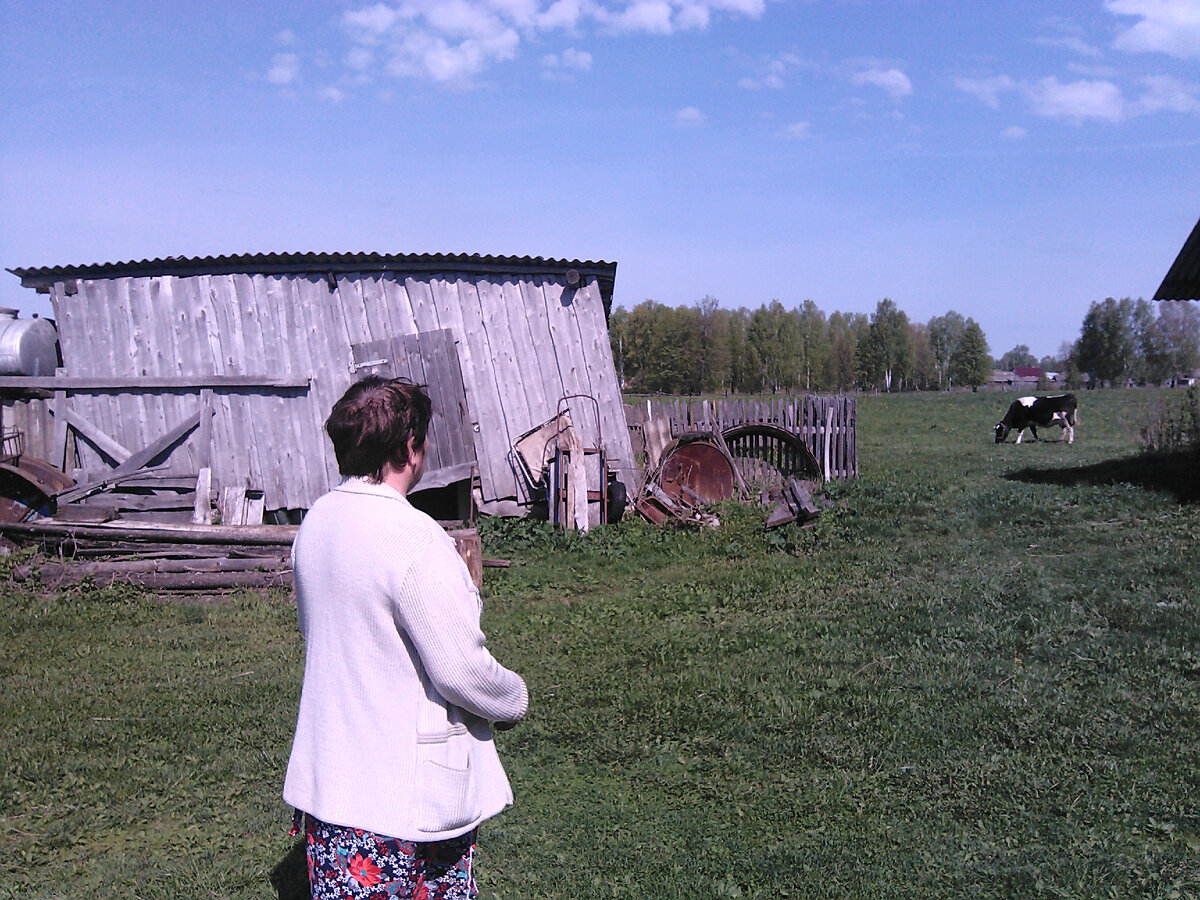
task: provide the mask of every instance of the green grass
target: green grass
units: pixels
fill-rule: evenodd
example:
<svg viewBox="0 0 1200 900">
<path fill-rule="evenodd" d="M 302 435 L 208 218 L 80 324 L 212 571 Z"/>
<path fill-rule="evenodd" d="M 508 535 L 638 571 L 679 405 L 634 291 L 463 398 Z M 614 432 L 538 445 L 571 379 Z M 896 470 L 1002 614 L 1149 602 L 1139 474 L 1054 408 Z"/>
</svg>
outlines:
<svg viewBox="0 0 1200 900">
<path fill-rule="evenodd" d="M 482 829 L 478 871 L 483 897 L 1197 897 L 1200 891 L 1200 624 L 1200 499 L 1194 458 L 1135 459 L 1138 425 L 1159 403 L 1159 391 L 1082 393 L 1077 443 L 992 444 L 991 429 L 1011 397 L 992 395 L 864 397 L 859 400 L 860 480 L 831 489 L 835 504 L 813 530 L 761 531 L 762 510 L 725 507 L 720 530 L 673 532 L 631 522 L 583 536 L 560 536 L 534 523 L 486 522 L 485 553 L 512 559 L 512 569 L 487 571 L 485 626 L 498 657 L 527 676 L 533 701 L 527 721 L 498 737 L 518 803 Z M 298 696 L 302 658 L 291 606 L 280 595 L 213 604 L 172 605 L 111 588 L 47 594 L 9 584 L 0 614 L 0 896 L 274 897 L 270 876 L 293 847 L 279 793 Z"/>
</svg>

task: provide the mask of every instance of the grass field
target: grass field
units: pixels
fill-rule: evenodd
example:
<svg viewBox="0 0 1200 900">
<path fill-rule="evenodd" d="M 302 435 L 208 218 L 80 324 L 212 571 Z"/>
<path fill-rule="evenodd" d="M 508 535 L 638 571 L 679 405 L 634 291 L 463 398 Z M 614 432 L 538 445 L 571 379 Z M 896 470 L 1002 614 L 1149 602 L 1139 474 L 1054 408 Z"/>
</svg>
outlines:
<svg viewBox="0 0 1200 900">
<path fill-rule="evenodd" d="M 527 676 L 533 701 L 527 721 L 498 737 L 518 803 L 483 829 L 477 867 L 483 898 L 1200 897 L 1200 471 L 1194 459 L 1135 457 L 1137 426 L 1167 394 L 1138 390 L 1082 393 L 1077 443 L 992 444 L 991 429 L 1010 397 L 989 395 L 863 397 L 859 401 L 860 480 L 833 489 L 835 505 L 811 531 L 762 532 L 760 509 L 723 508 L 721 530 L 672 533 L 631 522 L 583 536 L 561 536 L 533 523 L 485 522 L 485 554 L 512 559 L 512 568 L 487 573 L 485 627 L 498 658 Z M 53 594 L 6 583 L 0 626 L 0 897 L 275 897 L 277 880 L 297 874 L 280 789 L 298 696 L 303 654 L 284 595 L 181 605 L 95 585 Z"/>
</svg>

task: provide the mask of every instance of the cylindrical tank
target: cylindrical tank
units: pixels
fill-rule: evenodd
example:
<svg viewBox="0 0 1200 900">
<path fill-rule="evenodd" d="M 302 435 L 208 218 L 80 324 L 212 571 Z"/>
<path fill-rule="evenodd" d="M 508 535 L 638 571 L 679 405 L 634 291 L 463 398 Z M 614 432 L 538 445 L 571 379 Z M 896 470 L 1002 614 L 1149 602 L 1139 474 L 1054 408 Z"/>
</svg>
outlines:
<svg viewBox="0 0 1200 900">
<path fill-rule="evenodd" d="M 0 308 L 0 375 L 53 376 L 58 365 L 57 329 L 50 320 L 36 317 L 23 320 L 17 317 L 17 309 Z"/>
</svg>

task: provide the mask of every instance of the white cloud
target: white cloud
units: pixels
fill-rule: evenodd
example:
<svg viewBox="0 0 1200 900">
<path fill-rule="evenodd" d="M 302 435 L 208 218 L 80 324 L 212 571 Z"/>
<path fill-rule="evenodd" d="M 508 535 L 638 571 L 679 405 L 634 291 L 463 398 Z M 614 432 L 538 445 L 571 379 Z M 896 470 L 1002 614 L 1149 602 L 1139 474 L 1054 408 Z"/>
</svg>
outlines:
<svg viewBox="0 0 1200 900">
<path fill-rule="evenodd" d="M 642 31 L 661 34 L 671 34 L 674 29 L 672 18 L 673 9 L 670 3 L 665 0 L 638 0 L 627 5 L 619 14 L 605 11 L 600 14 L 601 20 L 621 31 Z"/>
<path fill-rule="evenodd" d="M 706 117 L 700 110 L 695 107 L 687 107 L 678 111 L 675 115 L 675 122 L 678 127 L 694 127 L 702 125 L 706 122 Z"/>
<path fill-rule="evenodd" d="M 880 68 L 873 68 L 853 74 L 850 81 L 855 84 L 869 84 L 880 88 L 897 101 L 913 92 L 912 84 L 907 75 L 895 68 L 885 70 Z"/>
<path fill-rule="evenodd" d="M 1114 15 L 1139 17 L 1140 21 L 1119 32 L 1114 42 L 1115 48 L 1129 52 L 1158 52 L 1184 59 L 1200 57 L 1200 4 L 1193 0 L 1106 0 L 1105 7 Z"/>
<path fill-rule="evenodd" d="M 574 80 L 573 73 L 585 73 L 591 70 L 593 59 L 591 54 L 574 48 L 569 48 L 560 55 L 556 54 L 548 54 L 542 57 L 541 61 L 544 69 L 543 76 L 553 81 L 569 82 Z"/>
<path fill-rule="evenodd" d="M 1183 82 L 1168 76 L 1152 76 L 1144 79 L 1145 91 L 1135 104 L 1135 111 L 1148 114 L 1159 112 L 1200 113 L 1200 85 Z"/>
<path fill-rule="evenodd" d="M 342 64 L 355 75 L 338 81 L 339 91 L 349 85 L 369 83 L 378 69 L 397 78 L 425 79 L 457 87 L 469 87 L 491 67 L 516 58 L 525 42 L 538 35 L 565 34 L 580 38 L 597 29 L 612 34 L 642 34 L 665 35 L 708 29 L 721 18 L 757 18 L 765 12 L 767 0 L 391 0 L 381 0 L 343 10 L 337 21 L 349 46 L 340 53 Z M 541 55 L 544 68 L 550 73 L 589 72 L 594 61 L 590 53 L 570 47 Z M 268 80 L 280 85 L 290 84 L 299 77 L 301 57 L 282 53 L 274 59 Z M 771 73 L 763 78 L 763 86 L 781 86 L 780 76 Z M 276 40 L 288 46 L 296 38 L 289 30 L 278 35 Z"/>
<path fill-rule="evenodd" d="M 363 72 L 370 68 L 375 62 L 375 54 L 371 49 L 361 46 L 355 46 L 348 51 L 343 61 L 347 68 L 357 72 Z"/>
<path fill-rule="evenodd" d="M 1067 36 L 1058 38 L 1036 38 L 1034 42 L 1044 46 L 1065 49 L 1078 54 L 1091 57 L 1098 57 L 1101 51 L 1078 36 Z"/>
<path fill-rule="evenodd" d="M 757 90 L 762 89 L 782 89 L 785 85 L 784 76 L 789 66 L 798 64 L 795 58 L 789 55 L 767 62 L 766 71 L 755 77 L 744 77 L 738 81 L 738 86 L 745 89 Z"/>
<path fill-rule="evenodd" d="M 335 103 L 340 103 L 345 99 L 346 95 L 344 91 L 333 85 L 323 88 L 318 94 L 318 98 Z"/>
<path fill-rule="evenodd" d="M 585 51 L 581 51 L 574 48 L 567 48 L 562 55 L 562 65 L 566 68 L 581 72 L 587 72 L 591 70 L 593 61 L 592 55 Z"/>
<path fill-rule="evenodd" d="M 1023 127 L 1017 126 L 1010 126 L 1001 133 L 1001 137 L 1007 140 L 1013 141 L 1025 139 L 1028 133 Z"/>
<path fill-rule="evenodd" d="M 356 40 L 368 45 L 375 45 L 398 24 L 406 18 L 399 8 L 394 9 L 383 3 L 378 3 L 358 10 L 348 10 L 343 13 L 342 26 L 353 35 Z"/>
<path fill-rule="evenodd" d="M 293 46 L 297 43 L 297 39 L 295 33 L 289 29 L 285 29 L 276 34 L 275 40 L 276 44 L 284 47 Z"/>
<path fill-rule="evenodd" d="M 798 122 L 787 126 L 784 130 L 784 136 L 788 138 L 797 140 L 806 139 L 811 136 L 810 122 Z"/>
<path fill-rule="evenodd" d="M 1026 88 L 1035 113 L 1048 118 L 1065 119 L 1078 123 L 1088 119 L 1116 122 L 1122 121 L 1127 115 L 1126 105 L 1120 88 L 1108 81 L 1079 81 L 1063 84 L 1057 79 L 1049 76 Z"/>
<path fill-rule="evenodd" d="M 279 53 L 273 57 L 271 66 L 266 75 L 267 81 L 273 84 L 283 86 L 292 84 L 299 78 L 300 70 L 299 58 L 296 54 L 286 53 Z"/>
<path fill-rule="evenodd" d="M 1000 95 L 1016 88 L 1016 84 L 1012 78 L 1006 75 L 987 78 L 956 78 L 954 83 L 958 89 L 974 97 L 992 109 L 998 109 L 1000 105 Z"/>
</svg>

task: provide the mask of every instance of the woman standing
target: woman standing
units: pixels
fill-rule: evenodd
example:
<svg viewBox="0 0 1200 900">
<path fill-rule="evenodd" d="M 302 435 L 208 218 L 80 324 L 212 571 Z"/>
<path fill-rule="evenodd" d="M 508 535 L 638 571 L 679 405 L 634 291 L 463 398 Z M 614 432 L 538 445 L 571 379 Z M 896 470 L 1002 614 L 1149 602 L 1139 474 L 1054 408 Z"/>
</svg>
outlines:
<svg viewBox="0 0 1200 900">
<path fill-rule="evenodd" d="M 345 482 L 316 501 L 303 520 L 292 549 L 300 626 L 305 642 L 305 671 L 297 725 L 283 792 L 284 800 L 305 816 L 309 875 L 313 898 L 467 898 L 477 896 L 471 868 L 477 825 L 512 803 L 512 793 L 492 740 L 492 729 L 510 727 L 525 715 L 529 699 L 523 679 L 499 664 L 484 645 L 479 594 L 449 535 L 432 519 L 409 504 L 407 494 L 419 482 L 424 466 L 431 401 L 420 386 L 370 377 L 355 383 L 335 405 L 326 425 Z"/>
</svg>

